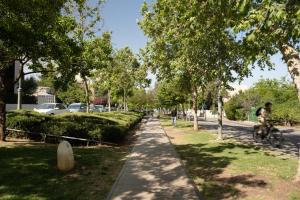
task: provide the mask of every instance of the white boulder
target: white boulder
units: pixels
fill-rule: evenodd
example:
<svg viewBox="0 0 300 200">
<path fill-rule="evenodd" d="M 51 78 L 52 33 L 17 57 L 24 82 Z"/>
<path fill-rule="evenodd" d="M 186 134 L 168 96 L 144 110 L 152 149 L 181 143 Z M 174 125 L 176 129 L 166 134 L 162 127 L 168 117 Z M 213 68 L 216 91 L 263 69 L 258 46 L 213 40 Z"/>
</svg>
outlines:
<svg viewBox="0 0 300 200">
<path fill-rule="evenodd" d="M 57 151 L 57 166 L 60 171 L 68 171 L 74 168 L 74 157 L 72 148 L 71 144 L 67 141 L 63 141 L 59 143 Z"/>
</svg>

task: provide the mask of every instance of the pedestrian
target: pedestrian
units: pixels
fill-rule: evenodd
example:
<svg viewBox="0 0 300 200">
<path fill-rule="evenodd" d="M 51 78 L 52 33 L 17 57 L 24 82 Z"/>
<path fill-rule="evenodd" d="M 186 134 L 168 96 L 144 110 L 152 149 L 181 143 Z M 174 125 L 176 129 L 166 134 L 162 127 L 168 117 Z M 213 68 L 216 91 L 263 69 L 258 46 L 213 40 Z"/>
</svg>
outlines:
<svg viewBox="0 0 300 200">
<path fill-rule="evenodd" d="M 177 111 L 176 107 L 175 109 L 172 110 L 171 113 L 172 124 L 175 128 L 176 125 Z"/>
</svg>

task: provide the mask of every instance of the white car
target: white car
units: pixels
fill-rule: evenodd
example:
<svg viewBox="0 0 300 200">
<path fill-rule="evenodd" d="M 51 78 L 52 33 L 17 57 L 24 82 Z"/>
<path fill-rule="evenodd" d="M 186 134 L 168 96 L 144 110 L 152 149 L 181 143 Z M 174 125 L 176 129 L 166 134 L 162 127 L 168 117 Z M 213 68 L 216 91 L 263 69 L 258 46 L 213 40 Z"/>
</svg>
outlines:
<svg viewBox="0 0 300 200">
<path fill-rule="evenodd" d="M 48 114 L 53 114 L 51 115 L 63 113 L 65 112 L 69 112 L 68 111 L 64 105 L 60 103 L 42 103 L 44 104 L 40 104 L 37 108 L 34 108 L 34 111 L 41 113 Z"/>
</svg>

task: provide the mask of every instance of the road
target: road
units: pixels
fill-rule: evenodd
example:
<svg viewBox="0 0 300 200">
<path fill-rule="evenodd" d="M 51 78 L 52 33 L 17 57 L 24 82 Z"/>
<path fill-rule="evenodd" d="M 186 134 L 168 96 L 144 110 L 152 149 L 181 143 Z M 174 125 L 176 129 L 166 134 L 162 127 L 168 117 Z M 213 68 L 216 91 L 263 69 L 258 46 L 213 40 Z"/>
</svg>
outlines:
<svg viewBox="0 0 300 200">
<path fill-rule="evenodd" d="M 224 120 L 223 123 L 223 128 L 224 138 L 227 139 L 234 139 L 246 144 L 253 144 L 258 146 L 262 146 L 269 149 L 275 150 L 283 154 L 288 154 L 294 156 L 298 156 L 298 152 L 297 143 L 300 143 L 300 130 L 295 129 L 291 128 L 278 128 L 282 131 L 284 139 L 284 142 L 281 148 L 274 148 L 266 142 L 262 143 L 255 143 L 252 137 L 254 123 L 250 122 L 238 122 L 226 120 Z M 217 130 L 217 120 L 215 119 L 207 119 L 206 121 L 202 120 L 199 121 L 199 125 L 206 130 L 215 131 Z"/>
</svg>

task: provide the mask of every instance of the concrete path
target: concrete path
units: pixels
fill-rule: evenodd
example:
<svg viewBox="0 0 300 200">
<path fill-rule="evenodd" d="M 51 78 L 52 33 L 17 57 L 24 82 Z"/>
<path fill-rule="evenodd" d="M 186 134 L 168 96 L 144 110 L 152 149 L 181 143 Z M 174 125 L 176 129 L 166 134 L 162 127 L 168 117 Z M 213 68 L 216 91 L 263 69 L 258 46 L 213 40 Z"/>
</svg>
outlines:
<svg viewBox="0 0 300 200">
<path fill-rule="evenodd" d="M 146 200 L 150 199 L 169 200 L 181 200 L 185 199 L 190 200 L 199 199 L 198 193 L 197 193 L 193 183 L 188 177 L 176 152 L 165 133 L 161 127 L 158 120 L 150 118 L 142 130 L 129 158 L 126 162 L 107 199 L 110 200 Z"/>
</svg>

